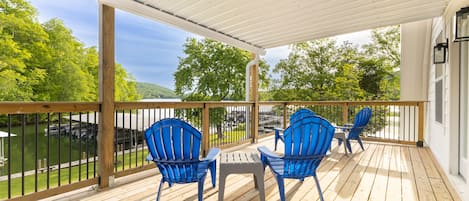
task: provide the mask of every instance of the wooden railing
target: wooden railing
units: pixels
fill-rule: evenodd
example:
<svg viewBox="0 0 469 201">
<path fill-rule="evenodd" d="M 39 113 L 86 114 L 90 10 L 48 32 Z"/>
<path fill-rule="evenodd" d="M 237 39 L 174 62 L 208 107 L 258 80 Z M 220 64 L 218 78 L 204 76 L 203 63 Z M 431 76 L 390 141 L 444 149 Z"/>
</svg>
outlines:
<svg viewBox="0 0 469 201">
<path fill-rule="evenodd" d="M 365 107 L 370 107 L 374 113 L 365 131 L 365 140 L 382 141 L 398 143 L 423 145 L 424 127 L 424 121 L 425 101 L 356 101 L 352 102 L 348 101 L 294 101 L 292 102 L 260 102 L 259 121 L 259 126 L 261 131 L 274 127 L 286 127 L 288 124 L 288 118 L 292 113 L 300 108 L 309 108 L 317 114 L 324 117 L 334 124 L 339 125 L 347 123 L 353 123 L 355 114 L 361 109 Z M 261 120 L 266 118 L 271 120 L 274 119 L 281 119 L 281 125 L 277 120 L 274 124 L 269 124 Z M 271 134 L 271 132 L 260 132 L 259 135 Z"/>
<path fill-rule="evenodd" d="M 318 102 L 237 102 L 114 102 L 114 124 L 113 147 L 105 150 L 110 150 L 113 162 L 113 171 L 109 174 L 117 178 L 154 167 L 154 165 L 145 161 L 147 152 L 143 137 L 144 131 L 153 123 L 163 118 L 180 118 L 189 122 L 203 133 L 202 152 L 206 153 L 212 146 L 224 148 L 248 142 L 255 142 L 258 138 L 273 135 L 273 127 L 286 127 L 289 123 L 289 116 L 298 109 L 304 107 L 310 108 L 317 114 L 338 125 L 352 122 L 357 111 L 364 107 L 372 108 L 373 116 L 369 127 L 365 133 L 365 139 L 370 140 L 422 145 L 424 133 L 424 102 L 418 101 L 349 102 L 343 101 L 322 101 Z M 0 199 L 34 200 L 47 197 L 86 186 L 98 184 L 101 168 L 96 162 L 107 153 L 97 153 L 97 145 L 99 141 L 108 140 L 96 135 L 103 131 L 98 129 L 101 105 L 97 103 L 0 103 L 0 130 L 9 134 L 4 138 L 6 158 L 0 172 Z M 40 149 L 48 150 L 45 154 Z"/>
<path fill-rule="evenodd" d="M 96 150 L 97 122 L 90 119 L 77 122 L 72 121 L 72 116 L 96 117 L 99 111 L 99 103 L 0 103 L 0 130 L 7 133 L 0 143 L 5 150 L 0 150 L 5 154 L 0 165 L 0 199 L 8 199 L 12 198 L 26 200 L 35 200 L 87 186 L 98 184 L 98 169 L 96 162 L 98 158 Z"/>
</svg>

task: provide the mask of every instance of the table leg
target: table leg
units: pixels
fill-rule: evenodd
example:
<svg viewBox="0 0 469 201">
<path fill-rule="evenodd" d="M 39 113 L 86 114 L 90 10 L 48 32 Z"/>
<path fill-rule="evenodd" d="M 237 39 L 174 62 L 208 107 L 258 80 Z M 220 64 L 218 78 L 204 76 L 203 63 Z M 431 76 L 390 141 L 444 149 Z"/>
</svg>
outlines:
<svg viewBox="0 0 469 201">
<path fill-rule="evenodd" d="M 265 197 L 264 180 L 264 173 L 262 167 L 260 170 L 255 172 L 254 175 L 256 188 L 258 189 L 260 198 L 261 201 L 265 201 Z"/>
<path fill-rule="evenodd" d="M 218 199 L 219 201 L 223 201 L 224 197 L 225 184 L 226 178 L 227 175 L 223 174 L 222 173 L 221 175 L 222 171 L 220 171 L 219 180 Z"/>
</svg>

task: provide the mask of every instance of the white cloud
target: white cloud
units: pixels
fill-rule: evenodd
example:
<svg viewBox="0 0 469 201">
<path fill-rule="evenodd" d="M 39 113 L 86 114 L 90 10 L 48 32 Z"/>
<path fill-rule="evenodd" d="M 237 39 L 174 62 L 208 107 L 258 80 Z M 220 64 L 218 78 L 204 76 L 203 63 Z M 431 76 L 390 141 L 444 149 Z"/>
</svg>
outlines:
<svg viewBox="0 0 469 201">
<path fill-rule="evenodd" d="M 363 30 L 365 31 L 361 31 L 347 34 L 340 35 L 333 37 L 340 43 L 347 41 L 352 42 L 353 44 L 361 46 L 370 42 L 371 42 L 371 30 Z"/>
<path fill-rule="evenodd" d="M 290 46 L 280 46 L 282 47 L 271 48 L 266 50 L 266 55 L 264 56 L 263 57 L 272 68 L 282 59 L 286 59 L 291 51 L 289 47 Z"/>
</svg>

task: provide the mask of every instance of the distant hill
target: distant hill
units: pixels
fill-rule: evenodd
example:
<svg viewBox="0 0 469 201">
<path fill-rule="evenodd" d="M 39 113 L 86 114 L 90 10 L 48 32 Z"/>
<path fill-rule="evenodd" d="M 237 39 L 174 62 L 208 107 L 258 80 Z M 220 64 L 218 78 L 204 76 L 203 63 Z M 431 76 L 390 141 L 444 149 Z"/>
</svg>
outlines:
<svg viewBox="0 0 469 201">
<path fill-rule="evenodd" d="M 137 93 L 141 95 L 143 99 L 147 99 L 164 98 L 178 98 L 178 97 L 173 90 L 166 88 L 156 84 L 141 82 L 137 82 Z"/>
</svg>

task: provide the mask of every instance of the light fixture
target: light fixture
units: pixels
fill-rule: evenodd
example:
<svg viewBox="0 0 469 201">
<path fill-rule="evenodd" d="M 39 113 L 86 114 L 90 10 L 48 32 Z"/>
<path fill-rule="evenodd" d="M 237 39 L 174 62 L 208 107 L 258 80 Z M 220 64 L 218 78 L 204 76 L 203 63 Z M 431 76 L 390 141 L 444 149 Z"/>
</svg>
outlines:
<svg viewBox="0 0 469 201">
<path fill-rule="evenodd" d="M 448 47 L 448 40 L 444 43 L 438 43 L 435 47 L 434 45 L 433 63 L 436 64 L 441 64 L 446 63 L 446 54 Z"/>
<path fill-rule="evenodd" d="M 462 8 L 457 12 L 456 13 L 456 26 L 455 41 L 469 41 L 469 7 L 464 7 L 466 8 Z"/>
</svg>

